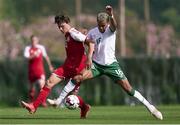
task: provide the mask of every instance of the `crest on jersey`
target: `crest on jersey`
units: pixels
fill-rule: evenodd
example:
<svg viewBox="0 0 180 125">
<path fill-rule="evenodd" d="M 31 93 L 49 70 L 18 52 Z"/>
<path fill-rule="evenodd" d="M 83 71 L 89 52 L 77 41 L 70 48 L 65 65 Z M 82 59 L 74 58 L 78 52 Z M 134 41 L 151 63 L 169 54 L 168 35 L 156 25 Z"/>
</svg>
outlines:
<svg viewBox="0 0 180 125">
<path fill-rule="evenodd" d="M 100 37 L 97 39 L 96 40 L 97 45 L 100 43 L 102 38 Z"/>
</svg>

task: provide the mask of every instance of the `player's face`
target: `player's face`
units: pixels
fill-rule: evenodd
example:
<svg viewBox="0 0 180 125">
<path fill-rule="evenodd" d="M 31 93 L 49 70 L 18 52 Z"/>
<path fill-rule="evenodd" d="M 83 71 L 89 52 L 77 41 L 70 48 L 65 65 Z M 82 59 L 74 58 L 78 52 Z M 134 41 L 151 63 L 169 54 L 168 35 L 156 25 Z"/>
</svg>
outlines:
<svg viewBox="0 0 180 125">
<path fill-rule="evenodd" d="M 106 21 L 99 21 L 98 24 L 98 28 L 101 33 L 104 33 L 108 25 L 108 22 Z"/>
<path fill-rule="evenodd" d="M 38 44 L 39 40 L 37 37 L 33 37 L 32 40 L 32 46 L 36 46 Z"/>
<path fill-rule="evenodd" d="M 62 23 L 58 24 L 58 27 L 63 34 L 65 34 L 69 31 L 70 27 L 69 24 L 68 24 L 64 22 L 65 23 Z"/>
</svg>

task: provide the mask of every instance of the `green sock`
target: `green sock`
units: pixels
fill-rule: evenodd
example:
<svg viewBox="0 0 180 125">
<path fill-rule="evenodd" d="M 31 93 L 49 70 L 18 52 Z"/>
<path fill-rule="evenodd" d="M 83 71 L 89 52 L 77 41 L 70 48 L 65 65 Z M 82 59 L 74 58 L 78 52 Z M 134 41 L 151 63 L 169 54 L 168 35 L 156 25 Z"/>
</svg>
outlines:
<svg viewBox="0 0 180 125">
<path fill-rule="evenodd" d="M 129 94 L 127 95 L 134 96 L 135 92 L 135 91 L 132 87 L 131 91 L 127 92 Z"/>
</svg>

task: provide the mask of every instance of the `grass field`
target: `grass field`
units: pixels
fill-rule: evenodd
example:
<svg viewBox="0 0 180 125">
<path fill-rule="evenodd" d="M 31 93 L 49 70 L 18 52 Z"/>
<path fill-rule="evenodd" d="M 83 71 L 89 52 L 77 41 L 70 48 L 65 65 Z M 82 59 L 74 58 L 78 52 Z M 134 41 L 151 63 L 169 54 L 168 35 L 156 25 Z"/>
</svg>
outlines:
<svg viewBox="0 0 180 125">
<path fill-rule="evenodd" d="M 33 115 L 28 114 L 28 113 L 25 109 L 21 108 L 16 108 L 0 107 L 0 124 L 180 124 L 180 106 L 159 106 L 158 108 L 162 111 L 164 118 L 164 120 L 158 120 L 151 116 L 144 106 L 140 106 L 92 106 L 91 111 L 87 119 L 80 119 L 79 116 L 79 110 L 58 109 L 50 108 L 39 108 L 37 112 Z"/>
</svg>

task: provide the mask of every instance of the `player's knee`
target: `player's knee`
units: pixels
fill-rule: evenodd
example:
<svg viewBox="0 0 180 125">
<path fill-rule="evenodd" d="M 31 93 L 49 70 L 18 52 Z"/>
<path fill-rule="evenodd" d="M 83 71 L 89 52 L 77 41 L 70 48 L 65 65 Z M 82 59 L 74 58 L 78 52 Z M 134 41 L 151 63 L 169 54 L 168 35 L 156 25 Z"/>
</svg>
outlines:
<svg viewBox="0 0 180 125">
<path fill-rule="evenodd" d="M 43 87 L 45 84 L 45 80 L 40 80 L 39 83 L 40 88 L 44 88 Z"/>
<path fill-rule="evenodd" d="M 78 75 L 73 78 L 74 83 L 78 83 L 82 81 L 83 79 L 82 75 Z"/>
<path fill-rule="evenodd" d="M 54 85 L 53 81 L 50 79 L 48 79 L 46 83 L 46 85 L 48 88 L 52 88 Z"/>
</svg>

